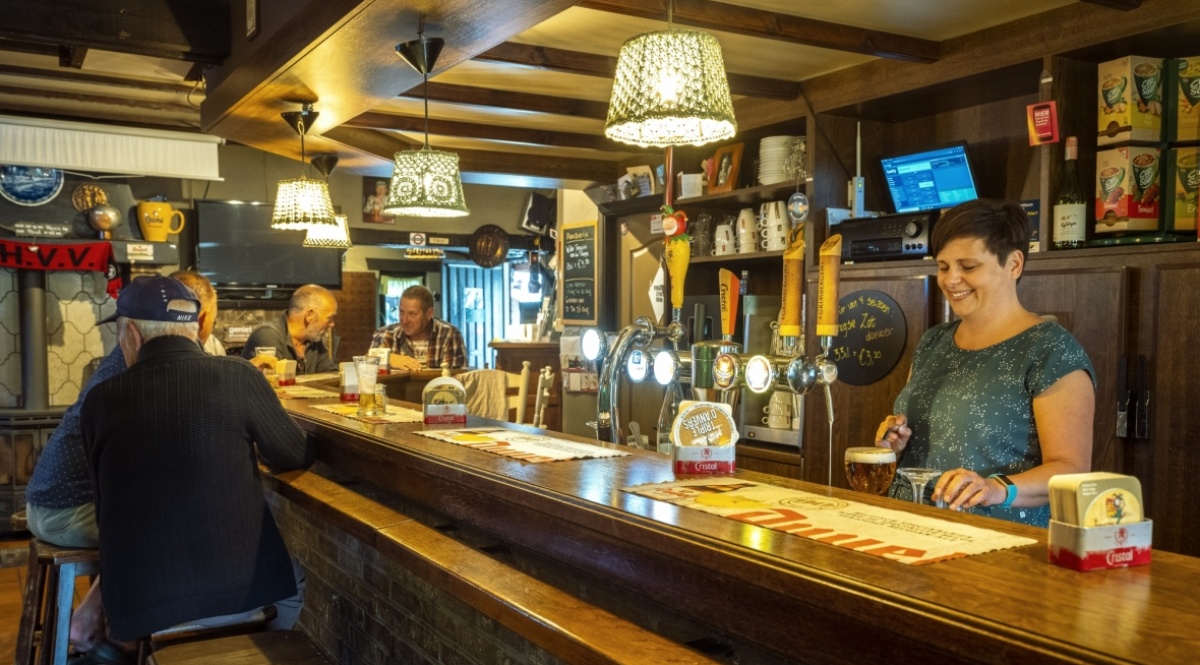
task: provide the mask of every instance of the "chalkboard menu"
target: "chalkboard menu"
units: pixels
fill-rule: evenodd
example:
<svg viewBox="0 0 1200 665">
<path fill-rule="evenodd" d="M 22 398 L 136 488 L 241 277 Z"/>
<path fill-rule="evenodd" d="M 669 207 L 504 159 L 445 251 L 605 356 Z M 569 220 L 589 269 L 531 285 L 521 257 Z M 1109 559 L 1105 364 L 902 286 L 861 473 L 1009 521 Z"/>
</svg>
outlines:
<svg viewBox="0 0 1200 665">
<path fill-rule="evenodd" d="M 901 357 L 906 343 L 907 327 L 905 317 L 898 303 L 884 292 L 873 290 L 861 290 L 840 298 L 838 310 L 839 332 L 830 351 L 832 359 L 838 367 L 838 380 L 853 385 L 866 385 L 882 379 L 892 370 Z"/>
<path fill-rule="evenodd" d="M 597 244 L 596 240 L 597 228 L 596 220 L 573 224 L 565 224 L 562 236 L 562 255 L 563 279 L 562 283 L 563 321 L 568 324 L 595 324 L 597 319 L 596 304 Z"/>
</svg>

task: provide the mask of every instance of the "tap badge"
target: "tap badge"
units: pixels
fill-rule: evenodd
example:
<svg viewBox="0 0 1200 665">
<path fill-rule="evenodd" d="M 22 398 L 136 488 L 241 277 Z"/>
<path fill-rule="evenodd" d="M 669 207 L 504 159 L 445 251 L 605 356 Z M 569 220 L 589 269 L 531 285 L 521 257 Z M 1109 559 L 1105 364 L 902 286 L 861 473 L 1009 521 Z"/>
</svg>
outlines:
<svg viewBox="0 0 1200 665">
<path fill-rule="evenodd" d="M 723 390 L 730 389 L 735 383 L 737 376 L 737 363 L 732 356 L 725 354 L 721 354 L 715 359 L 713 367 L 713 379 L 716 386 Z"/>
</svg>

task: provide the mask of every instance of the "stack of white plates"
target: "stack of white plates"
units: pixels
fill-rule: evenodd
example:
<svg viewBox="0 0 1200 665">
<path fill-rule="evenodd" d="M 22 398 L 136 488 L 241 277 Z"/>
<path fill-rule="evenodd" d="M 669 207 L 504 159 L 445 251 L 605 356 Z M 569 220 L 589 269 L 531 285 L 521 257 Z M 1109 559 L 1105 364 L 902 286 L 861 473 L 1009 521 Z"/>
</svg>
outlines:
<svg viewBox="0 0 1200 665">
<path fill-rule="evenodd" d="M 786 162 L 792 148 L 794 136 L 782 135 L 763 138 L 760 143 L 758 181 L 764 185 L 768 185 L 786 181 L 790 178 Z"/>
</svg>

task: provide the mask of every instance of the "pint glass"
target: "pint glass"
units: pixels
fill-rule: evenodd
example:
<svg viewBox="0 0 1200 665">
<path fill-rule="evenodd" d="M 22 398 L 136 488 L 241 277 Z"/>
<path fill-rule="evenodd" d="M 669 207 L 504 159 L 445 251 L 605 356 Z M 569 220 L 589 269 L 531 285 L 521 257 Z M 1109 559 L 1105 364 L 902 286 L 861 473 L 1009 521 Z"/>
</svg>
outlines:
<svg viewBox="0 0 1200 665">
<path fill-rule="evenodd" d="M 375 391 L 379 362 L 379 358 L 375 356 L 353 356 L 358 380 L 358 391 L 359 397 L 357 415 L 362 416 L 372 416 L 379 415 L 379 411 Z"/>
</svg>

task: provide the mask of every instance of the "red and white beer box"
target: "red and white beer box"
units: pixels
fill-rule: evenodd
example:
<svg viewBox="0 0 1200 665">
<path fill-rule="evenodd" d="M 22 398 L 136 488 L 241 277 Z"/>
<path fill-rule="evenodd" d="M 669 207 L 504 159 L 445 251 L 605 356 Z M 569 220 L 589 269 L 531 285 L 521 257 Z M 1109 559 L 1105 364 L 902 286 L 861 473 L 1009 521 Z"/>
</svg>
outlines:
<svg viewBox="0 0 1200 665">
<path fill-rule="evenodd" d="M 1052 564 L 1080 571 L 1101 570 L 1146 565 L 1151 562 L 1152 520 L 1106 526 L 1088 527 L 1078 527 L 1062 522 L 1052 520 L 1049 525 L 1048 558 Z"/>
<path fill-rule="evenodd" d="M 424 420 L 424 425 L 451 426 L 460 426 L 465 425 L 467 418 L 466 391 L 461 382 L 452 377 L 444 375 L 431 380 L 422 391 L 422 400 Z"/>
<path fill-rule="evenodd" d="M 738 433 L 730 405 L 721 403 L 689 401 L 681 401 L 677 416 L 673 422 L 670 437 L 673 444 L 673 468 L 675 474 L 699 474 L 710 475 L 735 473 L 736 465 L 736 444 Z"/>
</svg>

